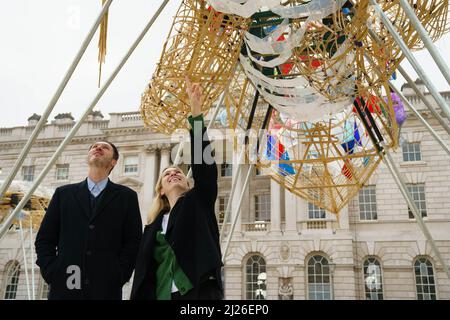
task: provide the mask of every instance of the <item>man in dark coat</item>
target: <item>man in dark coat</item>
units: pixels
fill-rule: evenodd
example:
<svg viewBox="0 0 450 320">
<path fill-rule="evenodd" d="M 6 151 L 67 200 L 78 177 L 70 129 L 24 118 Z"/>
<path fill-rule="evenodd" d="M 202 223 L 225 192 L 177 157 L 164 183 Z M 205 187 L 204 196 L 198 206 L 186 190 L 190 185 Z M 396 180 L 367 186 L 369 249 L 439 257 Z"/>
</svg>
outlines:
<svg viewBox="0 0 450 320">
<path fill-rule="evenodd" d="M 37 254 L 37 263 L 44 279 L 50 286 L 48 299 L 99 299 L 118 300 L 122 299 L 122 288 L 132 275 L 142 233 L 142 224 L 137 196 L 136 192 L 124 186 L 111 182 L 108 177 L 117 162 L 119 155 L 117 149 L 112 143 L 102 141 L 92 145 L 88 153 L 89 176 L 80 183 L 67 185 L 57 188 L 53 196 L 36 237 L 35 245 Z"/>
</svg>

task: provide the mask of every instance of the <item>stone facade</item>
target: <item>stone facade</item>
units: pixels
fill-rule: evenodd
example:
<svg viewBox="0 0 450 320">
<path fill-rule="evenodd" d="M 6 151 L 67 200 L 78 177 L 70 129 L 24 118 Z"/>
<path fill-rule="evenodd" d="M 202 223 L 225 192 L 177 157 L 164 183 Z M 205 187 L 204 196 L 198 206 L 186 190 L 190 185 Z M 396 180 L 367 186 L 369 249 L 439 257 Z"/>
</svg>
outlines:
<svg viewBox="0 0 450 320">
<path fill-rule="evenodd" d="M 450 282 L 436 256 L 414 219 L 409 218 L 407 205 L 388 170 L 382 163 L 367 184 L 375 186 L 377 220 L 361 220 L 358 195 L 337 217 L 327 212 L 325 218 L 309 219 L 307 202 L 282 189 L 267 177 L 252 174 L 248 188 L 242 189 L 248 166 L 244 165 L 238 177 L 237 192 L 243 195 L 243 202 L 225 261 L 224 275 L 226 299 L 240 299 L 257 298 L 253 292 L 260 289 L 265 299 L 311 299 L 315 298 L 348 299 L 365 299 L 368 280 L 362 269 L 367 258 L 376 258 L 381 268 L 381 278 L 377 283 L 384 299 L 419 299 L 414 266 L 418 258 L 424 258 L 431 263 L 437 299 L 450 299 Z M 42 185 L 54 188 L 58 186 L 83 180 L 87 172 L 86 157 L 89 146 L 98 139 L 106 139 L 116 144 L 121 154 L 120 160 L 110 176 L 113 181 L 129 186 L 138 193 L 143 222 L 153 197 L 153 188 L 160 171 L 170 163 L 175 144 L 166 136 L 146 130 L 138 112 L 110 113 L 110 120 L 103 120 L 102 116 L 90 117 L 57 161 L 57 165 L 70 164 L 67 179 L 59 180 L 56 165 L 48 174 Z M 408 184 L 424 184 L 426 211 L 427 215 L 424 219 L 445 261 L 450 265 L 450 203 L 448 196 L 450 189 L 450 158 L 414 116 L 409 112 L 409 118 L 401 130 L 404 141 L 420 143 L 421 161 L 403 161 L 401 147 L 391 154 Z M 38 175 L 64 137 L 73 125 L 73 120 L 66 117 L 46 125 L 22 166 L 34 166 L 34 178 Z M 26 285 L 25 268 L 19 231 L 12 229 L 0 243 L 0 298 L 4 298 L 8 280 L 8 268 L 12 261 L 18 261 L 20 268 L 16 299 L 26 299 L 28 294 Z M 0 180 L 5 178 L 37 121 L 30 121 L 29 126 L 0 129 Z M 450 138 L 406 86 L 404 92 L 449 146 Z M 256 196 L 270 194 L 270 221 L 255 221 Z M 228 196 L 231 187 L 232 177 L 219 177 L 219 197 Z M 35 289 L 36 299 L 43 295 L 44 283 L 34 265 Z M 322 260 L 322 267 L 314 280 L 309 262 Z M 24 231 L 26 256 L 31 257 L 29 231 Z M 126 160 L 132 158 L 137 169 L 125 170 Z M 130 283 L 124 289 L 124 298 L 129 297 Z M 450 92 L 444 92 L 443 96 L 450 104 Z M 236 208 L 239 197 L 235 197 L 231 207 Z M 226 231 L 230 230 L 230 224 L 226 224 Z M 226 235 L 222 244 L 226 246 Z M 19 170 L 18 179 L 23 176 Z M 26 267 L 31 271 L 30 262 Z M 32 277 L 28 271 L 30 282 Z M 218 200 L 217 213 L 220 205 Z"/>
</svg>

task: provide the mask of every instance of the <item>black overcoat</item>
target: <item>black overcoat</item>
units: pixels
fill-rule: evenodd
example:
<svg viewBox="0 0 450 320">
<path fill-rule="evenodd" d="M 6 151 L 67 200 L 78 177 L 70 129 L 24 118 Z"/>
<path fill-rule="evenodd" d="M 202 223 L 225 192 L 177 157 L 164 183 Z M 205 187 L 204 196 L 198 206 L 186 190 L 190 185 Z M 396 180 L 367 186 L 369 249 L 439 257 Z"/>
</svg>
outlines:
<svg viewBox="0 0 450 320">
<path fill-rule="evenodd" d="M 57 188 L 52 198 L 36 237 L 35 245 L 37 254 L 37 263 L 44 279 L 50 286 L 49 299 L 122 299 L 122 287 L 130 278 L 134 269 L 137 254 L 142 234 L 142 224 L 137 196 L 136 192 L 127 187 L 109 181 L 99 200 L 96 211 L 92 212 L 90 202 L 90 194 L 86 180 L 80 183 L 67 185 Z"/>
<path fill-rule="evenodd" d="M 211 153 L 210 143 L 205 133 L 207 129 L 203 128 L 203 140 L 200 144 L 198 139 L 194 139 L 191 129 L 191 165 L 194 182 L 194 187 L 178 200 L 171 211 L 165 237 L 175 254 L 178 264 L 190 280 L 195 290 L 206 274 L 213 273 L 216 277 L 217 285 L 222 289 L 221 270 L 222 262 L 219 241 L 219 231 L 214 208 L 217 195 L 217 167 L 213 157 L 209 157 L 211 163 L 205 160 L 204 156 Z M 156 274 L 157 264 L 154 258 L 154 252 L 156 240 L 156 232 L 161 229 L 163 211 L 154 222 L 145 227 L 138 255 L 131 296 L 131 300 L 139 300 L 156 299 Z M 199 154 L 199 150 L 195 150 L 196 142 L 202 146 L 200 159 L 194 159 L 195 151 Z M 200 162 L 196 164 L 194 160 Z"/>
</svg>

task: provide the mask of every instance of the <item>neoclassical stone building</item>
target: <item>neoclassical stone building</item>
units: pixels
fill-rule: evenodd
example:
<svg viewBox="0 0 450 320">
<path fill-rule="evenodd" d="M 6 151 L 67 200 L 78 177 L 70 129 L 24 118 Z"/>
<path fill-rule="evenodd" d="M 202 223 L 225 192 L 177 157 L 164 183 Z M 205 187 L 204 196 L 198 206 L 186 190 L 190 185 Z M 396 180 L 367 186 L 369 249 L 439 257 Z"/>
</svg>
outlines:
<svg viewBox="0 0 450 320">
<path fill-rule="evenodd" d="M 255 170 L 248 186 L 244 191 L 245 169 L 238 176 L 237 193 L 243 196 L 243 202 L 225 262 L 224 274 L 226 299 L 450 299 L 450 281 L 417 224 L 408 212 L 408 208 L 394 181 L 385 167 L 381 165 L 358 195 L 341 213 L 339 218 L 295 196 Z M 112 113 L 107 121 L 98 110 L 92 113 L 45 179 L 44 185 L 51 188 L 83 180 L 87 172 L 86 157 L 89 146 L 98 139 L 106 139 L 116 143 L 121 153 L 119 163 L 112 173 L 111 180 L 132 187 L 138 193 L 143 221 L 152 200 L 153 188 L 160 171 L 170 164 L 175 144 L 169 137 L 151 132 L 145 128 L 138 112 Z M 450 158 L 411 113 L 402 130 L 402 145 L 393 155 L 445 260 L 450 264 Z M 12 228 L 0 244 L 0 299 L 26 299 L 28 295 L 19 230 Z M 16 178 L 32 181 L 39 173 L 75 122 L 71 114 L 60 114 L 43 129 Z M 5 178 L 24 144 L 39 119 L 36 114 L 28 119 L 28 126 L 0 129 L 0 180 Z M 219 194 L 217 202 L 217 213 L 220 220 L 229 197 L 233 166 L 223 162 L 225 156 L 219 152 L 215 159 L 219 162 Z M 449 145 L 450 138 L 423 106 L 410 88 L 406 85 L 401 89 Z M 33 266 L 36 285 L 34 291 L 37 299 L 45 298 L 47 288 L 38 271 L 37 266 Z M 442 92 L 444 97 L 450 104 L 450 92 Z M 125 287 L 124 298 L 129 298 L 129 284 Z M 27 272 L 30 280 L 32 267 L 28 261 Z M 25 235 L 25 243 L 30 243 L 28 231 Z M 29 246 L 25 246 L 27 257 L 31 255 Z M 238 196 L 231 205 L 236 208 Z"/>
</svg>

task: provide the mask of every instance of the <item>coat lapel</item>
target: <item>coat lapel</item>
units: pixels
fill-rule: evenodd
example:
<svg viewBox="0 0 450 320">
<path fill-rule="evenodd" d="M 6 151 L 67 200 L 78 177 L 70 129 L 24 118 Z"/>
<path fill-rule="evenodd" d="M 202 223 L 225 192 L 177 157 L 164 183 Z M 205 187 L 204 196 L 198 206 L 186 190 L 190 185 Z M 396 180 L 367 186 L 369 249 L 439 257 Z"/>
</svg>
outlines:
<svg viewBox="0 0 450 320">
<path fill-rule="evenodd" d="M 90 198 L 89 191 L 87 185 L 87 179 L 82 182 L 80 182 L 77 186 L 77 190 L 75 194 L 78 203 L 79 203 L 87 217 L 90 218 Z"/>
<path fill-rule="evenodd" d="M 119 189 L 117 185 L 109 180 L 106 187 L 97 206 L 97 208 L 91 219 L 92 220 L 96 218 L 105 208 L 113 199 L 119 193 Z"/>
</svg>

